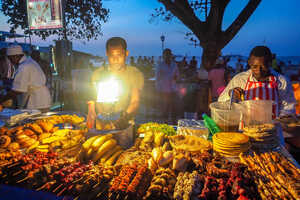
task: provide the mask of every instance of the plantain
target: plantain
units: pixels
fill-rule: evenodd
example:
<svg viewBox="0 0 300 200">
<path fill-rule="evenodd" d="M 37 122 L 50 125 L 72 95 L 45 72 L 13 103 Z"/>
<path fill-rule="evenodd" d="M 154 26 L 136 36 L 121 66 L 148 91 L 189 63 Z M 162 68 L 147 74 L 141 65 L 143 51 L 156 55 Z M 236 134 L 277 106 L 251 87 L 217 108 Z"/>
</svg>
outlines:
<svg viewBox="0 0 300 200">
<path fill-rule="evenodd" d="M 92 148 L 90 148 L 86 153 L 86 158 L 88 159 L 92 156 L 93 152 L 94 152 Z"/>
<path fill-rule="evenodd" d="M 115 148 L 110 151 L 108 151 L 104 154 L 100 160 L 101 163 L 105 163 L 115 152 L 122 150 L 122 147 L 118 145 L 115 147 Z"/>
<path fill-rule="evenodd" d="M 63 138 L 56 136 L 52 136 L 41 140 L 41 143 L 44 144 L 48 144 L 54 142 L 58 140 L 61 140 Z"/>
<path fill-rule="evenodd" d="M 49 145 L 38 145 L 37 148 L 40 149 L 48 149 L 49 147 Z"/>
<path fill-rule="evenodd" d="M 36 141 L 34 144 L 27 148 L 26 153 L 28 153 L 32 150 L 38 147 L 39 145 L 39 141 Z"/>
<path fill-rule="evenodd" d="M 94 161 L 92 162 L 95 162 L 99 160 L 107 151 L 110 151 L 116 146 L 117 142 L 115 139 L 109 139 L 111 140 L 107 140 L 98 150 L 93 156 L 92 160 Z"/>
<path fill-rule="evenodd" d="M 104 135 L 98 138 L 93 142 L 92 147 L 94 151 L 96 151 L 108 140 L 112 138 L 112 134 L 108 134 Z"/>
<path fill-rule="evenodd" d="M 45 152 L 46 153 L 50 151 L 47 149 L 41 149 L 37 148 L 36 150 L 41 152 Z"/>
<path fill-rule="evenodd" d="M 116 160 L 123 151 L 124 150 L 122 150 L 115 152 L 105 163 L 105 165 L 109 165 L 110 166 L 114 164 Z"/>
<path fill-rule="evenodd" d="M 70 131 L 69 129 L 63 129 L 55 131 L 52 135 L 55 136 L 63 137 L 68 135 Z"/>
<path fill-rule="evenodd" d="M 99 136 L 96 136 L 92 137 L 88 139 L 82 144 L 82 148 L 86 151 L 88 151 L 90 147 L 93 143 Z"/>
</svg>

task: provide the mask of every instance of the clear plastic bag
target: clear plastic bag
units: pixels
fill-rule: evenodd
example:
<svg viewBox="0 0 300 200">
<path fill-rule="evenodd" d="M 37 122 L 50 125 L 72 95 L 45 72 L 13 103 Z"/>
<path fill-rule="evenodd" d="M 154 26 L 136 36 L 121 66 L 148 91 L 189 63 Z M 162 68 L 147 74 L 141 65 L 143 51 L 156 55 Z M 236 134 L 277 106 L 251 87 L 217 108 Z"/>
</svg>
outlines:
<svg viewBox="0 0 300 200">
<path fill-rule="evenodd" d="M 203 120 L 185 119 L 180 119 L 179 121 L 178 119 L 177 135 L 190 135 L 205 138 L 203 139 L 207 139 L 209 134 L 209 130 L 205 127 Z"/>
</svg>

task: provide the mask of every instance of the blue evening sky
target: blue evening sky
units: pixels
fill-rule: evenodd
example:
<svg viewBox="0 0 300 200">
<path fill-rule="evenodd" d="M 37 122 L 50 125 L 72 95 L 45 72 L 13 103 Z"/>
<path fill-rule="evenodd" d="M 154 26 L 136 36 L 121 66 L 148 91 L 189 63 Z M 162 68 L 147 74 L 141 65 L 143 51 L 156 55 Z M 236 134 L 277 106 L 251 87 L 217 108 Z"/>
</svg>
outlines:
<svg viewBox="0 0 300 200">
<path fill-rule="evenodd" d="M 103 56 L 105 52 L 105 41 L 112 36 L 119 36 L 124 37 L 127 41 L 130 54 L 136 56 L 142 55 L 151 56 L 151 55 L 158 56 L 161 54 L 161 44 L 160 37 L 163 33 L 166 38 L 165 43 L 165 47 L 171 48 L 175 54 L 185 55 L 189 56 L 193 55 L 200 56 L 202 52 L 201 48 L 192 46 L 184 37 L 184 33 L 189 30 L 177 20 L 170 23 L 157 20 L 149 24 L 150 15 L 154 12 L 154 8 L 159 7 L 161 4 L 156 0 L 104 0 L 104 6 L 110 8 L 111 12 L 108 23 L 104 24 L 102 28 L 104 35 L 97 40 L 83 43 L 82 41 L 73 41 L 73 49 Z M 248 55 L 249 51 L 256 45 L 266 45 L 270 47 L 273 52 L 280 56 L 300 56 L 300 0 L 289 0 L 285 1 L 279 0 L 262 0 L 261 4 L 236 36 L 223 50 L 223 54 L 235 54 Z M 225 12 L 223 27 L 226 28 L 233 21 L 240 11 L 246 4 L 249 0 L 232 0 L 228 6 Z M 44 46 L 52 44 L 53 37 L 43 41 L 36 37 L 32 37 L 32 44 L 40 44 Z M 6 19 L 1 13 L 0 30 L 9 30 L 6 23 Z"/>
</svg>

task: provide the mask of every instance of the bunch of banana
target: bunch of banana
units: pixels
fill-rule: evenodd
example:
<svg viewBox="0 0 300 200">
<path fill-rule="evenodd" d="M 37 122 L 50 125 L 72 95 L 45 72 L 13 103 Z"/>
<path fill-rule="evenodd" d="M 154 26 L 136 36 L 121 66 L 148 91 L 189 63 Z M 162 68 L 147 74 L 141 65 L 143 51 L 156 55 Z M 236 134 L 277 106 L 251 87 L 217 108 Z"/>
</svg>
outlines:
<svg viewBox="0 0 300 200">
<path fill-rule="evenodd" d="M 112 134 L 108 134 L 104 135 L 101 135 L 92 137 L 87 140 L 83 143 L 82 148 L 79 155 L 79 160 L 84 161 L 93 160 L 93 162 L 96 162 L 101 163 L 107 165 L 113 165 L 119 156 L 123 151 L 123 149 L 118 145 L 116 140 L 114 139 Z"/>
<path fill-rule="evenodd" d="M 29 152 L 33 150 L 37 150 L 43 152 L 47 152 L 51 150 L 54 151 L 59 152 L 73 147 L 83 142 L 84 138 L 84 132 L 80 130 L 75 130 L 63 129 L 55 132 L 51 134 L 52 133 L 44 133 L 40 135 L 39 140 L 30 146 L 27 150 L 27 152 Z"/>
</svg>

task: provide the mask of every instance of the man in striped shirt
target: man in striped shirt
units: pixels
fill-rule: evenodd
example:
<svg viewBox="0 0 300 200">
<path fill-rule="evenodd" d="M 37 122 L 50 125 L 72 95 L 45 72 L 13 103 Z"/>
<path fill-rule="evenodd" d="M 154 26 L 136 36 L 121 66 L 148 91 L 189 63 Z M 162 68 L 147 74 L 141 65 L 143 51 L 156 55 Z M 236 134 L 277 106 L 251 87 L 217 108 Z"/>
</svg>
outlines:
<svg viewBox="0 0 300 200">
<path fill-rule="evenodd" d="M 290 115 L 295 114 L 295 105 L 296 103 L 292 87 L 290 83 L 286 77 L 274 71 L 271 66 L 272 60 L 272 54 L 269 48 L 265 46 L 257 46 L 252 49 L 248 62 L 250 68 L 248 71 L 242 72 L 236 75 L 229 83 L 225 89 L 221 94 L 218 101 L 227 101 L 230 99 L 230 95 L 233 89 L 233 94 L 235 99 L 241 100 L 243 95 L 246 100 L 273 100 L 276 104 L 273 108 L 273 118 L 281 116 Z"/>
</svg>

